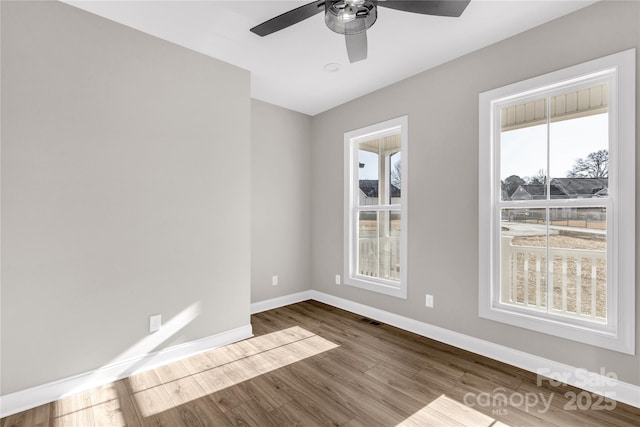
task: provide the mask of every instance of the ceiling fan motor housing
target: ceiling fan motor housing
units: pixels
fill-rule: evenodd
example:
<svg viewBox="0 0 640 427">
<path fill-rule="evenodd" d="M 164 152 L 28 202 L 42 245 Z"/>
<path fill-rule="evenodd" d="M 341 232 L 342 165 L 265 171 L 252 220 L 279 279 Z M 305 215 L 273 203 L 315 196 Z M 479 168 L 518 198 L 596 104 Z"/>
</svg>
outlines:
<svg viewBox="0 0 640 427">
<path fill-rule="evenodd" d="M 337 33 L 345 35 L 349 35 L 358 34 L 365 31 L 373 25 L 377 19 L 377 8 L 374 0 L 329 0 L 325 2 L 325 22 L 328 28 Z"/>
</svg>

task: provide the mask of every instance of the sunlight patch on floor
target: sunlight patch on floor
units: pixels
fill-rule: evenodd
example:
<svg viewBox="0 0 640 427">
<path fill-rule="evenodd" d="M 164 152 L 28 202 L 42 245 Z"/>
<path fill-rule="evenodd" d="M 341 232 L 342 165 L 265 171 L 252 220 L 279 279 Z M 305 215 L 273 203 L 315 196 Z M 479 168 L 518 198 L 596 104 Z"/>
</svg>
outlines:
<svg viewBox="0 0 640 427">
<path fill-rule="evenodd" d="M 211 361 L 204 370 L 174 378 L 179 375 L 169 376 L 170 381 L 157 380 L 164 375 L 167 379 L 166 372 L 159 375 L 143 373 L 131 378 L 130 385 L 134 393 L 133 397 L 142 415 L 148 417 L 189 402 L 294 363 L 338 347 L 339 346 L 300 327 L 296 326 L 229 345 L 203 354 Z"/>
<path fill-rule="evenodd" d="M 71 426 L 98 425 L 108 425 L 114 427 L 122 427 L 126 426 L 125 417 L 121 410 L 120 401 L 122 390 L 118 391 L 114 383 L 112 383 L 70 396 L 66 397 L 54 402 L 52 408 L 52 427 Z"/>
<path fill-rule="evenodd" d="M 471 425 L 481 427 L 489 427 L 506 426 L 492 418 L 443 394 L 397 425 L 405 427 L 410 426 L 441 425 L 462 425 L 466 426 Z"/>
</svg>

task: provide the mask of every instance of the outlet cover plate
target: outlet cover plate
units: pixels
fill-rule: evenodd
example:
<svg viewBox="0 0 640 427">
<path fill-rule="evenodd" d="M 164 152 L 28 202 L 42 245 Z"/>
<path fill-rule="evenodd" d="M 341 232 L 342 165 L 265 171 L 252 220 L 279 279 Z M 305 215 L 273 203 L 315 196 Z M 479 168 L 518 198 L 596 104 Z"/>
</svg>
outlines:
<svg viewBox="0 0 640 427">
<path fill-rule="evenodd" d="M 157 315 L 153 315 L 149 317 L 149 330 L 150 332 L 154 332 L 160 330 L 161 326 L 161 315 L 159 314 Z"/>
<path fill-rule="evenodd" d="M 428 295 L 427 293 L 426 297 L 425 302 L 426 307 L 431 308 L 435 307 L 434 306 L 434 298 L 432 295 Z"/>
</svg>

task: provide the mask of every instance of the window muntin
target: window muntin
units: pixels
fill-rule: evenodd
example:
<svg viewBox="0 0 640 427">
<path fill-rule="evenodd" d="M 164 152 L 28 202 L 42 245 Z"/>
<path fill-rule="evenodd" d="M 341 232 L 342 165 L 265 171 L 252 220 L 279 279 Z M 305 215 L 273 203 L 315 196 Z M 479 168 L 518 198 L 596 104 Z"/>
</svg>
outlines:
<svg viewBox="0 0 640 427">
<path fill-rule="evenodd" d="M 345 139 L 345 162 L 348 181 L 345 188 L 345 283 L 395 296 L 406 298 L 406 204 L 404 199 L 406 184 L 401 178 L 402 171 L 406 173 L 406 117 L 386 122 L 346 134 Z"/>
<path fill-rule="evenodd" d="M 480 316 L 522 327 L 627 353 L 634 354 L 635 233 L 635 51 L 631 50 L 480 94 L 480 153 L 479 230 Z"/>
</svg>

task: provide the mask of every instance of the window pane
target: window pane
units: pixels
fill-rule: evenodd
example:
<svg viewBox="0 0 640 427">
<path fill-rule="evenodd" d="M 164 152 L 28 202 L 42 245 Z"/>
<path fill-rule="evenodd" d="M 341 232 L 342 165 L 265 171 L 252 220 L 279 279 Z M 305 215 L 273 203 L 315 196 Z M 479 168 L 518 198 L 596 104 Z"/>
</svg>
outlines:
<svg viewBox="0 0 640 427">
<path fill-rule="evenodd" d="M 542 199 L 546 198 L 547 140 L 547 131 L 545 110 L 547 105 L 545 99 L 537 100 L 501 109 L 500 158 L 501 200 L 521 200 Z"/>
<path fill-rule="evenodd" d="M 400 190 L 401 174 L 400 157 L 401 139 L 399 133 L 388 136 L 358 143 L 358 156 L 359 202 L 359 206 L 377 205 L 400 204 Z"/>
<path fill-rule="evenodd" d="M 401 183 L 402 181 L 401 154 L 398 150 L 398 152 L 391 154 L 390 159 L 389 175 L 390 189 L 389 200 L 389 204 L 401 204 Z"/>
<path fill-rule="evenodd" d="M 549 245 L 553 271 L 550 282 L 553 289 L 552 311 L 567 315 L 585 317 L 602 320 L 606 319 L 607 283 L 606 248 L 606 208 L 598 207 L 584 207 L 586 208 L 550 209 L 550 228 Z"/>
<path fill-rule="evenodd" d="M 378 205 L 379 188 L 379 156 L 377 151 L 367 151 L 374 148 L 369 147 L 367 150 L 360 149 L 358 152 L 358 158 L 359 170 L 358 174 L 359 180 L 359 206 L 372 205 Z M 361 148 L 364 144 L 360 144 Z"/>
<path fill-rule="evenodd" d="M 604 113 L 554 122 L 550 126 L 550 162 L 551 190 L 552 198 L 579 198 L 608 197 L 608 114 Z"/>
<path fill-rule="evenodd" d="M 358 257 L 358 274 L 382 279 L 400 281 L 400 224 L 401 220 L 400 211 L 363 211 L 359 213 L 358 222 L 358 242 L 359 246 Z"/>
<path fill-rule="evenodd" d="M 378 277 L 378 225 L 377 212 L 373 211 L 363 211 L 359 213 L 358 222 L 358 241 L 359 247 L 357 265 L 358 274 L 366 276 Z"/>
<path fill-rule="evenodd" d="M 502 209 L 501 216 L 500 248 L 501 264 L 500 280 L 501 284 L 500 299 L 502 303 L 519 305 L 546 310 L 547 304 L 547 286 L 546 282 L 547 274 L 547 232 L 546 209 Z"/>
</svg>

